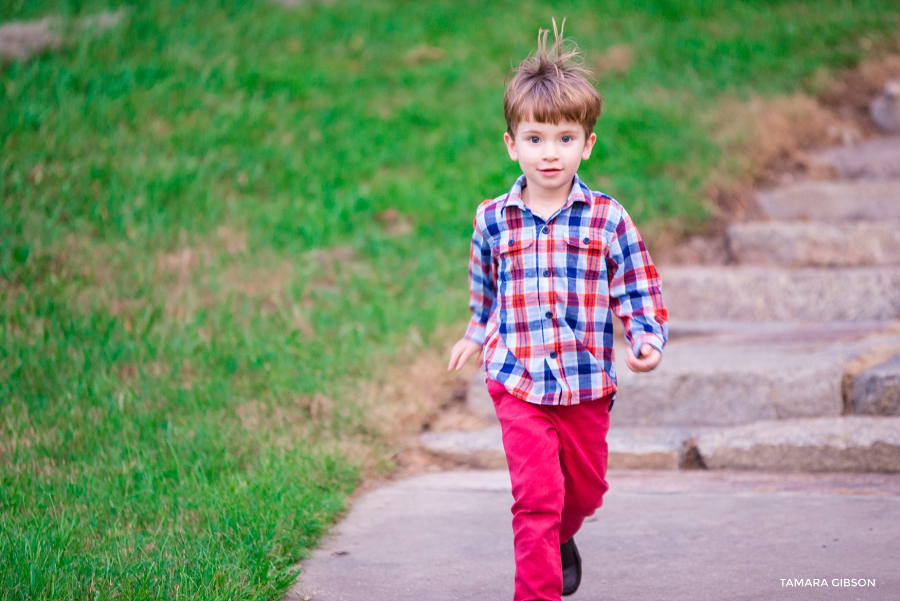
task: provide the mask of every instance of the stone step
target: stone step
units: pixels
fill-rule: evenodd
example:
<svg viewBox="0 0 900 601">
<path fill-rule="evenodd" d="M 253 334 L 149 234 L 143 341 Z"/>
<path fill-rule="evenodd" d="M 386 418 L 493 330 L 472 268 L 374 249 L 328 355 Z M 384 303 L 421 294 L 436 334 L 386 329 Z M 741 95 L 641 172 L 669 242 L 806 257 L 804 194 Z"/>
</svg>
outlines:
<svg viewBox="0 0 900 601">
<path fill-rule="evenodd" d="M 892 320 L 900 317 L 900 267 L 826 268 L 796 268 L 692 266 L 660 266 L 665 301 L 673 318 L 751 321 L 830 321 L 853 320 Z"/>
<path fill-rule="evenodd" d="M 609 454 L 609 467 L 615 469 L 673 469 L 701 467 L 692 443 L 695 434 L 683 428 L 612 428 L 608 436 Z M 500 425 L 494 425 L 479 431 L 428 432 L 421 434 L 421 442 L 426 449 L 433 453 L 449 457 L 470 466 L 485 469 L 506 469 L 506 461 L 502 443 Z"/>
<path fill-rule="evenodd" d="M 676 427 L 651 427 L 631 428 L 614 425 L 609 432 L 607 439 L 609 450 L 609 467 L 613 469 L 697 469 L 702 467 L 702 461 L 697 452 L 694 442 L 699 430 Z"/>
<path fill-rule="evenodd" d="M 900 178 L 900 135 L 890 137 L 880 138 L 858 145 L 834 148 L 810 155 L 810 163 L 817 167 L 833 170 L 836 174 L 845 179 L 864 178 L 877 179 Z"/>
<path fill-rule="evenodd" d="M 737 262 L 744 265 L 799 267 L 835 267 L 900 265 L 900 222 L 848 222 L 840 224 L 825 222 L 772 221 L 731 224 L 727 231 L 729 247 Z"/>
<path fill-rule="evenodd" d="M 615 425 L 627 427 L 695 426 L 729 426 L 765 420 L 836 416 L 855 411 L 871 415 L 900 415 L 900 402 L 890 402 L 893 394 L 900 394 L 900 385 L 894 383 L 892 372 L 878 366 L 900 354 L 900 323 L 866 322 L 836 322 L 816 324 L 679 322 L 670 324 L 670 339 L 659 367 L 650 373 L 633 374 L 624 363 L 625 349 L 620 345 L 616 350 L 619 393 L 612 413 Z M 471 382 L 467 399 L 468 407 L 492 424 L 498 423 L 481 373 L 477 372 Z M 866 380 L 848 401 L 847 385 L 853 387 L 853 375 Z"/>
<path fill-rule="evenodd" d="M 624 428 L 613 425 L 608 436 L 610 469 L 734 469 L 785 472 L 900 472 L 900 417 L 870 417 L 848 416 L 843 417 L 761 421 L 735 427 L 675 428 Z M 479 468 L 502 469 L 506 464 L 498 425 L 476 432 L 433 432 L 422 435 L 423 446 L 436 454 L 445 455 Z"/>
<path fill-rule="evenodd" d="M 803 419 L 782 422 L 765 421 L 721 430 L 706 429 L 695 438 L 696 450 L 705 467 L 712 469 L 742 469 L 768 471 L 813 472 L 900 472 L 900 417 L 867 417 L 850 416 L 835 418 Z"/>
<path fill-rule="evenodd" d="M 611 468 L 673 469 L 699 467 L 746 469 L 753 453 L 732 449 L 731 439 L 747 446 L 748 433 L 760 432 L 758 446 L 765 449 L 758 469 L 788 470 L 795 464 L 806 470 L 895 471 L 883 456 L 888 439 L 844 445 L 850 450 L 819 442 L 813 445 L 788 442 L 772 443 L 766 432 L 791 432 L 790 424 L 820 424 L 817 436 L 825 437 L 828 432 L 844 432 L 836 424 L 892 424 L 900 427 L 900 400 L 892 398 L 899 392 L 900 322 L 762 323 L 671 322 L 670 340 L 659 368 L 647 374 L 634 374 L 625 367 L 623 341 L 617 341 L 619 393 L 612 414 L 613 427 L 608 437 Z M 481 372 L 473 376 L 467 400 L 470 409 L 493 421 L 491 427 L 473 432 L 426 432 L 421 437 L 424 448 L 479 468 L 501 468 L 505 466 L 500 430 Z M 840 421 L 859 417 L 845 414 L 854 410 L 880 416 L 868 421 Z M 853 426 L 847 436 L 883 430 Z M 818 468 L 807 456 L 830 458 Z M 857 386 L 847 375 L 857 376 Z M 848 383 L 853 395 L 847 398 Z"/>
<path fill-rule="evenodd" d="M 846 182 L 838 181 L 806 181 L 757 194 L 757 201 L 764 212 L 774 219 L 785 220 L 842 221 L 850 220 L 885 221 L 900 221 L 900 179 L 862 180 Z"/>
<path fill-rule="evenodd" d="M 451 458 L 472 467 L 483 469 L 503 469 L 507 468 L 505 455 L 502 444 L 501 429 L 499 425 L 494 425 L 480 430 L 470 431 L 425 432 L 420 435 L 420 440 L 424 448 L 433 453 Z"/>
<path fill-rule="evenodd" d="M 877 364 L 866 369 L 856 376 L 852 382 L 848 410 L 857 415 L 900 416 L 900 354 L 885 362 L 877 361 Z"/>
<path fill-rule="evenodd" d="M 791 324 L 743 324 L 739 326 L 702 326 L 675 322 L 671 325 L 669 342 L 660 365 L 652 372 L 641 374 L 630 372 L 624 362 L 625 352 L 617 352 L 618 395 L 613 411 L 615 424 L 630 427 L 657 426 L 731 426 L 763 420 L 779 420 L 816 417 L 838 417 L 848 411 L 844 388 L 846 368 L 853 360 L 865 362 L 871 356 L 879 363 L 900 352 L 900 325 L 871 323 Z"/>
</svg>

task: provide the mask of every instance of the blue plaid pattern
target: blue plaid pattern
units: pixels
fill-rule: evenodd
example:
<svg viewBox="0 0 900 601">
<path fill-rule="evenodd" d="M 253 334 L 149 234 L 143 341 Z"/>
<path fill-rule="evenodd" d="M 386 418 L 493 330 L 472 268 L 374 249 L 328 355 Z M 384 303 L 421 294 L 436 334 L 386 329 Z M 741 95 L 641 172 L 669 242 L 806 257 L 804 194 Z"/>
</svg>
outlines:
<svg viewBox="0 0 900 601">
<path fill-rule="evenodd" d="M 590 190 L 577 176 L 565 205 L 545 221 L 527 208 L 520 197 L 526 184 L 523 174 L 508 193 L 482 203 L 476 212 L 469 264 L 470 307 L 473 313 L 465 337 L 483 346 L 486 376 L 502 383 L 516 397 L 535 404 L 571 405 L 615 394 L 612 314 L 622 319 L 627 340 L 637 354 L 644 343 L 662 350 L 668 335 L 668 315 L 662 298 L 659 275 L 634 225 L 622 206 L 610 197 Z"/>
</svg>

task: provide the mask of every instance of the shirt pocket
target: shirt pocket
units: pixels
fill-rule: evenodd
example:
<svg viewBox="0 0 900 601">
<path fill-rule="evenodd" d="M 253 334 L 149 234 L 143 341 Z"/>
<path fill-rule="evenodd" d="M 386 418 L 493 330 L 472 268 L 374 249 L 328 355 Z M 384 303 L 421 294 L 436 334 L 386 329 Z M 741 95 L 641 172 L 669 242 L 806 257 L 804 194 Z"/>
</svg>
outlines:
<svg viewBox="0 0 900 601">
<path fill-rule="evenodd" d="M 535 240 L 534 235 L 521 232 L 506 234 L 493 248 L 492 253 L 498 265 L 498 278 L 503 282 L 522 282 L 527 278 L 533 276 L 534 262 L 533 256 Z"/>
<path fill-rule="evenodd" d="M 579 280 L 594 280 L 606 278 L 606 264 L 605 259 L 606 245 L 602 237 L 588 228 L 570 230 L 565 239 L 565 272 L 567 278 Z"/>
</svg>

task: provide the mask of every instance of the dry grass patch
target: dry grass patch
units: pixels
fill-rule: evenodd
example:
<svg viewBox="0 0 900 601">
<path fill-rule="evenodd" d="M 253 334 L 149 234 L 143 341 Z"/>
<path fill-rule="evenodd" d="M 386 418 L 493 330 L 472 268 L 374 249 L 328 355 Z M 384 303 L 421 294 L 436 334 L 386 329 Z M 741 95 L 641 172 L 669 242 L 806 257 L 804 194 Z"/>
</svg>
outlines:
<svg viewBox="0 0 900 601">
<path fill-rule="evenodd" d="M 338 406 L 331 397 L 318 393 L 312 396 L 297 396 L 282 403 L 266 402 L 253 399 L 240 403 L 234 408 L 232 417 L 236 417 L 243 429 L 254 432 L 271 432 L 275 437 L 276 446 L 292 449 L 298 440 L 306 441 L 313 437 L 326 436 L 327 426 Z"/>
<path fill-rule="evenodd" d="M 884 56 L 867 60 L 855 68 L 842 71 L 832 74 L 823 74 L 817 77 L 816 87 L 824 91 L 820 94 L 820 102 L 830 110 L 843 117 L 854 121 L 866 135 L 878 133 L 877 127 L 870 117 L 869 108 L 872 99 L 877 96 L 889 81 L 900 80 L 900 54 L 889 54 Z"/>
<path fill-rule="evenodd" d="M 809 163 L 806 153 L 810 149 L 845 142 L 859 141 L 862 135 L 857 125 L 851 120 L 841 118 L 823 106 L 816 100 L 800 93 L 789 97 L 766 99 L 756 97 L 747 102 L 731 99 L 724 102 L 714 117 L 714 136 L 723 148 L 723 156 L 718 168 L 711 174 L 706 183 L 706 194 L 725 215 L 733 218 L 758 217 L 759 213 L 752 199 L 752 191 L 756 186 L 780 183 L 788 176 L 807 172 Z"/>
<path fill-rule="evenodd" d="M 431 62 L 437 62 L 443 60 L 446 56 L 446 50 L 440 47 L 432 46 L 425 44 L 418 44 L 410 49 L 405 55 L 403 59 L 403 63 L 408 66 L 417 66 Z"/>
<path fill-rule="evenodd" d="M 485 427 L 484 420 L 464 405 L 469 383 L 476 369 L 473 362 L 460 372 L 447 372 L 449 348 L 459 335 L 459 328 L 440 332 L 434 345 L 425 348 L 421 342 L 413 342 L 390 358 L 376 359 L 377 365 L 371 366 L 377 375 L 363 381 L 351 382 L 336 392 L 268 401 L 250 399 L 223 411 L 218 419 L 239 424 L 242 429 L 266 435 L 276 446 L 291 449 L 299 442 L 312 442 L 323 448 L 334 447 L 360 468 L 365 481 L 380 481 L 386 477 L 457 466 L 455 462 L 434 455 L 421 447 L 417 436 L 426 430 L 477 429 Z"/>
<path fill-rule="evenodd" d="M 361 399 L 379 430 L 389 442 L 400 442 L 425 430 L 434 429 L 440 422 L 443 410 L 450 410 L 458 416 L 463 414 L 462 408 L 469 381 L 456 372 L 448 372 L 446 368 L 447 359 L 444 352 L 430 349 L 406 358 L 409 362 L 403 361 L 391 366 L 376 379 L 364 385 L 361 391 Z"/>
<path fill-rule="evenodd" d="M 442 470 L 461 466 L 457 461 L 435 455 L 422 447 L 418 437 L 425 430 L 476 429 L 485 427 L 484 421 L 464 404 L 469 384 L 476 369 L 473 361 L 461 371 L 447 372 L 448 351 L 459 337 L 460 328 L 444 328 L 435 335 L 435 343 L 426 348 L 419 343 L 413 343 L 376 367 L 377 376 L 356 385 L 346 393 L 361 410 L 366 422 L 362 431 L 367 435 L 341 440 L 341 450 L 355 463 L 361 466 L 365 489 L 388 476 L 395 477 L 426 471 Z M 372 445 L 371 433 L 380 443 Z"/>
<path fill-rule="evenodd" d="M 269 252 L 259 251 L 248 252 L 246 234 L 229 227 L 220 227 L 214 242 L 201 241 L 193 246 L 168 253 L 161 253 L 158 258 L 159 284 L 165 292 L 166 314 L 183 317 L 191 314 L 200 307 L 211 307 L 224 305 L 230 297 L 234 303 L 242 299 L 253 299 L 261 315 L 270 315 L 292 305 L 299 327 L 306 332 L 311 332 L 311 326 L 301 314 L 310 310 L 313 302 L 309 294 L 309 289 L 337 291 L 346 278 L 365 273 L 365 264 L 350 247 L 338 247 L 309 251 L 294 263 Z M 303 298 L 292 304 L 287 292 L 293 282 L 308 276 L 309 287 Z"/>
<path fill-rule="evenodd" d="M 610 73 L 623 73 L 630 69 L 634 60 L 632 46 L 625 44 L 618 44 L 609 47 L 604 54 L 600 56 L 593 62 L 594 70 L 599 77 Z"/>
<path fill-rule="evenodd" d="M 61 443 L 61 435 L 57 426 L 36 427 L 31 418 L 27 404 L 18 398 L 7 399 L 5 406 L 0 409 L 0 455 L 0 464 L 11 466 L 16 465 L 18 470 L 24 466 L 23 455 L 28 458 L 28 451 L 34 447 L 53 448 L 58 448 Z M 66 417 L 71 420 L 83 419 L 84 410 L 74 407 L 70 415 Z"/>
<path fill-rule="evenodd" d="M 310 316 L 318 302 L 327 302 L 336 295 L 349 294 L 356 288 L 349 283 L 354 279 L 374 277 L 368 261 L 349 246 L 315 249 L 289 261 L 271 250 L 250 249 L 245 231 L 229 226 L 223 226 L 208 235 L 195 237 L 184 236 L 175 250 L 157 251 L 135 247 L 127 242 L 101 243 L 88 238 L 71 235 L 47 248 L 32 248 L 30 261 L 37 285 L 25 286 L 14 280 L 0 279 L 0 302 L 13 307 L 22 295 L 38 295 L 44 282 L 60 283 L 81 311 L 89 311 L 102 306 L 122 321 L 128 332 L 147 310 L 161 308 L 165 319 L 189 321 L 201 310 L 224 307 L 236 314 L 243 313 L 249 301 L 252 313 L 264 316 L 282 315 L 307 337 L 315 334 Z M 385 229 L 395 236 L 407 231 L 412 225 L 401 215 L 388 212 L 384 217 Z"/>
<path fill-rule="evenodd" d="M 370 384 L 370 401 L 376 404 L 372 411 L 373 418 L 390 445 L 397 450 L 391 458 L 397 472 L 401 475 L 460 467 L 461 463 L 451 458 L 438 456 L 422 447 L 419 436 L 423 431 L 475 430 L 487 427 L 483 418 L 472 411 L 465 403 L 469 385 L 475 372 L 480 370 L 472 361 L 460 371 L 447 372 L 448 351 L 459 337 L 459 329 L 447 328 L 439 338 L 445 343 L 415 354 L 413 361 L 394 364 L 385 373 L 384 377 Z"/>
<path fill-rule="evenodd" d="M 751 194 L 756 187 L 789 182 L 799 177 L 829 178 L 834 174 L 821 172 L 808 158 L 808 151 L 828 146 L 856 144 L 878 133 L 869 115 L 869 104 L 887 82 L 900 77 L 900 55 L 891 54 L 866 61 L 855 68 L 831 74 L 820 74 L 812 85 L 822 91 L 817 99 L 800 93 L 789 97 L 767 98 L 754 97 L 747 101 L 732 98 L 724 101 L 713 115 L 709 127 L 724 151 L 719 166 L 710 175 L 705 185 L 707 195 L 724 219 L 759 218 L 760 214 Z"/>
<path fill-rule="evenodd" d="M 214 234 L 191 240 L 185 236 L 179 249 L 159 252 L 137 248 L 125 241 L 112 244 L 100 243 L 74 234 L 48 248 L 33 249 L 31 261 L 39 271 L 37 283 L 51 280 L 69 288 L 77 306 L 87 310 L 96 305 L 107 307 L 111 314 L 127 319 L 151 306 L 162 306 L 166 316 L 184 320 L 200 309 L 224 305 L 230 299 L 250 298 L 256 301 L 261 313 L 270 313 L 282 306 L 288 288 L 299 276 L 297 266 L 271 253 L 260 252 L 248 253 L 247 235 L 242 231 L 229 226 L 221 226 Z M 328 271 L 332 286 L 335 278 L 332 262 L 338 259 L 325 253 L 311 253 L 305 258 L 307 272 Z M 0 280 L 2 296 L 11 302 L 18 292 L 38 293 L 37 289 L 26 289 L 17 283 Z M 144 288 L 141 282 L 144 277 L 149 278 L 149 291 L 136 297 L 135 290 Z M 149 254 L 152 260 L 148 263 L 144 257 Z"/>
<path fill-rule="evenodd" d="M 410 218 L 403 214 L 395 208 L 391 207 L 376 214 L 375 218 L 382 227 L 385 234 L 390 237 L 396 237 L 408 235 L 413 232 L 413 224 Z"/>
<path fill-rule="evenodd" d="M 831 179 L 836 175 L 810 159 L 810 153 L 828 146 L 857 144 L 880 133 L 869 114 L 869 106 L 887 82 L 900 79 L 900 54 L 889 54 L 865 61 L 855 68 L 836 72 L 821 72 L 810 84 L 821 93 L 814 97 L 800 93 L 787 97 L 739 99 L 727 98 L 708 116 L 706 126 L 723 150 L 719 164 L 706 178 L 704 191 L 714 216 L 699 233 L 691 226 L 674 221 L 644 224 L 642 229 L 659 264 L 726 264 L 733 261 L 723 235 L 728 223 L 734 221 L 761 219 L 765 217 L 755 200 L 755 191 L 761 187 L 781 185 L 804 178 Z"/>
</svg>

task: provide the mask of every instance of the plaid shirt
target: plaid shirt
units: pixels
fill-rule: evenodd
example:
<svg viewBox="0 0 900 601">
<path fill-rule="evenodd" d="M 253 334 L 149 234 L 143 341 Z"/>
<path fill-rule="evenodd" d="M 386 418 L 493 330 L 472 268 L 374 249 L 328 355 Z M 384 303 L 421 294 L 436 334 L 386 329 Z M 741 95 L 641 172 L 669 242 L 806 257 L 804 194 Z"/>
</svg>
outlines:
<svg viewBox="0 0 900 601">
<path fill-rule="evenodd" d="M 576 175 L 567 202 L 546 221 L 526 208 L 521 196 L 526 181 L 523 174 L 508 193 L 479 205 L 475 219 L 469 266 L 470 304 L 473 315 L 464 337 L 483 346 L 486 375 L 504 384 L 511 395 L 534 404 L 571 405 L 615 394 L 616 384 L 614 365 L 612 312 L 622 320 L 626 337 L 636 354 L 644 343 L 662 350 L 667 338 L 667 313 L 661 296 L 659 275 L 636 229 L 623 207 L 610 197 L 590 190 Z"/>
</svg>

